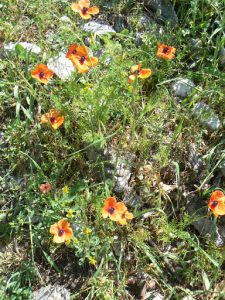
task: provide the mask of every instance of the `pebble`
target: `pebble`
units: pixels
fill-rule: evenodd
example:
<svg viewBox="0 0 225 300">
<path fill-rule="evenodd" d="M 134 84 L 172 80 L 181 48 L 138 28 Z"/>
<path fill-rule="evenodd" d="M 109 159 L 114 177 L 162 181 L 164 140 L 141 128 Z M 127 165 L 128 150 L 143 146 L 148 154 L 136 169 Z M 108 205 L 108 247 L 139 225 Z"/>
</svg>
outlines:
<svg viewBox="0 0 225 300">
<path fill-rule="evenodd" d="M 208 105 L 203 102 L 199 102 L 195 104 L 193 110 L 193 115 L 199 120 L 201 124 L 211 131 L 215 131 L 221 128 L 221 123 L 219 118 L 215 113 Z"/>
<path fill-rule="evenodd" d="M 4 50 L 7 51 L 15 51 L 15 49 L 16 45 L 20 45 L 25 49 L 31 52 L 36 54 L 40 54 L 41 52 L 41 48 L 35 44 L 26 42 L 19 42 L 15 43 L 11 42 L 9 44 L 5 44 L 4 46 Z"/>
<path fill-rule="evenodd" d="M 178 80 L 172 84 L 172 91 L 174 95 L 175 96 L 181 99 L 184 99 L 188 97 L 193 91 L 195 87 L 195 85 L 191 80 L 187 79 L 180 79 Z"/>
</svg>

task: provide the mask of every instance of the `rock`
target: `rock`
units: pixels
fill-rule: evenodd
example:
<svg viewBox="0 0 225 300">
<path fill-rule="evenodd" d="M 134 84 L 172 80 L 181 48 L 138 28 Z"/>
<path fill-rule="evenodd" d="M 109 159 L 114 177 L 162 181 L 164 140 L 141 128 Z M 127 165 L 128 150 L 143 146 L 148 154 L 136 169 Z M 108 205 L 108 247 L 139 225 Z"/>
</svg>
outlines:
<svg viewBox="0 0 225 300">
<path fill-rule="evenodd" d="M 189 147 L 189 161 L 193 170 L 196 171 L 200 171 L 202 168 L 204 164 L 201 157 L 197 151 L 196 149 L 196 145 L 194 144 L 190 144 Z"/>
<path fill-rule="evenodd" d="M 144 0 L 144 5 L 148 8 L 154 13 L 155 13 L 159 21 L 168 22 L 172 24 L 177 24 L 178 22 L 178 18 L 173 6 L 169 0 Z"/>
<path fill-rule="evenodd" d="M 71 61 L 65 57 L 65 53 L 61 53 L 57 56 L 49 59 L 47 65 L 61 80 L 65 81 L 71 77 L 73 71 L 75 70 L 73 65 Z"/>
<path fill-rule="evenodd" d="M 113 27 L 115 30 L 115 31 L 119 33 L 120 32 L 123 30 L 128 28 L 128 24 L 126 18 L 124 16 L 118 15 L 120 16 L 116 16 L 114 20 L 114 24 Z"/>
<path fill-rule="evenodd" d="M 211 131 L 215 131 L 219 129 L 220 129 L 221 125 L 220 119 L 219 118 L 215 113 L 208 105 L 203 102 L 199 102 L 195 104 L 193 110 L 193 115 L 199 120 L 201 124 Z"/>
<path fill-rule="evenodd" d="M 4 46 L 4 50 L 7 51 L 15 51 L 15 49 L 16 45 L 20 45 L 25 49 L 28 51 L 29 51 L 36 54 L 40 54 L 41 52 L 41 48 L 35 44 L 26 42 L 20 42 L 16 43 L 10 42 L 9 44 L 5 44 Z"/>
<path fill-rule="evenodd" d="M 194 83 L 191 80 L 187 79 L 179 79 L 179 80 L 173 83 L 172 86 L 172 91 L 174 95 L 175 96 L 181 99 L 184 99 L 190 95 L 193 91 L 195 87 Z"/>
<path fill-rule="evenodd" d="M 225 67 L 225 48 L 222 48 L 219 54 L 219 64 L 221 67 Z"/>
<path fill-rule="evenodd" d="M 187 209 L 188 213 L 194 221 L 193 220 L 192 224 L 195 228 L 200 234 L 200 235 L 204 235 L 208 234 L 213 237 L 213 226 L 212 217 L 208 215 L 208 209 L 206 203 L 198 197 L 196 196 L 191 196 L 187 204 Z M 220 222 L 218 218 L 216 225 L 215 232 L 215 239 L 214 241 L 217 246 L 223 246 L 225 242 L 225 218 L 221 216 Z"/>
<path fill-rule="evenodd" d="M 143 203 L 140 196 L 136 193 L 135 189 L 128 186 L 123 200 L 125 204 L 133 208 L 137 208 L 143 206 Z"/>
<path fill-rule="evenodd" d="M 97 35 L 109 34 L 110 33 L 115 33 L 115 31 L 111 26 L 107 24 L 103 24 L 99 22 L 94 21 L 90 21 L 83 26 L 83 30 L 87 32 L 91 32 Z"/>
<path fill-rule="evenodd" d="M 202 47 L 202 41 L 200 39 L 196 39 L 192 38 L 190 40 L 191 46 L 195 49 L 201 49 Z"/>
<path fill-rule="evenodd" d="M 146 300 L 163 300 L 165 299 L 164 296 L 157 292 L 147 292 L 146 295 L 147 296 L 143 299 Z"/>
<path fill-rule="evenodd" d="M 223 161 L 222 162 L 219 167 L 219 169 L 223 177 L 224 176 L 225 178 L 225 160 Z"/>
<path fill-rule="evenodd" d="M 64 22 L 69 23 L 71 22 L 71 20 L 68 16 L 64 15 L 65 16 L 60 17 L 60 20 Z"/>
<path fill-rule="evenodd" d="M 126 190 L 128 189 L 128 185 L 130 177 L 131 177 L 131 173 L 130 169 L 125 165 L 127 164 L 121 163 L 122 164 L 118 163 L 120 164 L 116 165 L 115 179 L 114 190 L 117 193 L 122 193 Z"/>
<path fill-rule="evenodd" d="M 48 286 L 43 287 L 33 293 L 33 297 L 32 300 L 70 300 L 70 294 L 68 290 L 62 286 L 57 285 L 53 286 L 52 285 L 48 285 Z"/>
</svg>

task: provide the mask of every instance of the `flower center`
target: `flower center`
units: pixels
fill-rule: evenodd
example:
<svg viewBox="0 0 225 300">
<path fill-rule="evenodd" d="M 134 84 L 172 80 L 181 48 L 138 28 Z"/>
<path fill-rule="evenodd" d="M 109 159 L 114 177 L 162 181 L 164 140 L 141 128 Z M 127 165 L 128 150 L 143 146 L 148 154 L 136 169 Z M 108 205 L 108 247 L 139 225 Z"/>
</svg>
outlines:
<svg viewBox="0 0 225 300">
<path fill-rule="evenodd" d="M 78 51 L 74 50 L 73 49 L 72 54 L 76 54 L 77 52 Z"/>
<path fill-rule="evenodd" d="M 85 62 L 86 58 L 83 56 L 82 56 L 79 61 L 80 61 L 81 65 L 82 64 Z"/>
<path fill-rule="evenodd" d="M 214 200 L 211 205 L 211 207 L 215 208 L 218 204 L 218 202 Z"/>
<path fill-rule="evenodd" d="M 87 14 L 88 8 L 84 7 L 83 6 L 82 12 L 83 14 Z"/>
<path fill-rule="evenodd" d="M 168 47 L 164 47 L 162 52 L 165 54 L 167 54 L 169 49 Z"/>
<path fill-rule="evenodd" d="M 50 122 L 53 123 L 57 120 L 56 119 L 53 115 L 51 118 L 50 116 Z"/>
<path fill-rule="evenodd" d="M 139 75 L 140 74 L 140 70 L 136 70 L 135 73 L 137 75 Z"/>
<path fill-rule="evenodd" d="M 115 209 L 114 207 L 110 207 L 108 210 L 109 213 L 112 214 L 114 213 Z"/>
<path fill-rule="evenodd" d="M 61 236 L 66 232 L 62 229 L 59 229 L 58 234 L 60 236 Z"/>
<path fill-rule="evenodd" d="M 42 78 L 43 78 L 45 74 L 44 73 L 42 70 L 39 74 L 39 77 Z"/>
</svg>

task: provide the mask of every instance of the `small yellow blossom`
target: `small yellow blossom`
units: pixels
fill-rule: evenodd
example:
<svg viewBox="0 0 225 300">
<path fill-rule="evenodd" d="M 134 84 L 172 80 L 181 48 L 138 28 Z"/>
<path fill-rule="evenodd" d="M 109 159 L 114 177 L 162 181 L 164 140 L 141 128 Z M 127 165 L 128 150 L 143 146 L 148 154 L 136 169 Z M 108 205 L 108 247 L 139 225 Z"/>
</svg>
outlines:
<svg viewBox="0 0 225 300">
<path fill-rule="evenodd" d="M 64 195 L 67 195 L 69 192 L 69 187 L 67 185 L 63 187 L 62 190 Z"/>
<path fill-rule="evenodd" d="M 85 230 L 85 234 L 88 235 L 93 231 L 89 228 L 86 228 Z"/>
<path fill-rule="evenodd" d="M 74 210 L 70 209 L 67 211 L 66 217 L 69 218 L 75 217 L 74 216 Z"/>
<path fill-rule="evenodd" d="M 89 262 L 90 264 L 95 266 L 96 264 L 96 259 L 93 257 L 91 256 L 87 259 L 89 259 Z"/>
</svg>

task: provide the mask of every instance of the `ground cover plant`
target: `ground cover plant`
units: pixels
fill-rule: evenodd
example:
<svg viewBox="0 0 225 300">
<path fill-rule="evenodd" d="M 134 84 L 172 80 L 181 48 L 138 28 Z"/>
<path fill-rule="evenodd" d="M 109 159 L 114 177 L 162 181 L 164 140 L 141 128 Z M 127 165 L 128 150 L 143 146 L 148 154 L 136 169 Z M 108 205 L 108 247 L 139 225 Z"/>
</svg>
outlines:
<svg viewBox="0 0 225 300">
<path fill-rule="evenodd" d="M 70 294 L 70 299 L 122 299 L 225 299 L 224 269 L 225 265 L 225 197 L 224 193 L 225 159 L 224 119 L 225 63 L 224 53 L 225 31 L 224 0 L 130 1 L 83 0 L 75 2 L 65 0 L 3 1 L 1 2 L 0 49 L 1 90 L 0 95 L 0 151 L 1 155 L 0 176 L 0 299 L 34 299 L 34 292 L 45 286 L 63 286 Z M 106 34 L 84 28 L 93 19 L 100 27 L 106 25 L 111 28 Z"/>
</svg>

